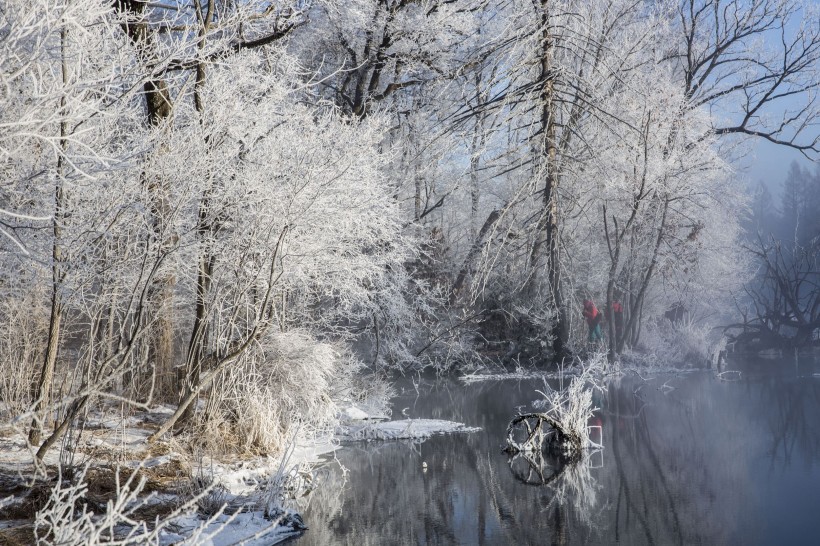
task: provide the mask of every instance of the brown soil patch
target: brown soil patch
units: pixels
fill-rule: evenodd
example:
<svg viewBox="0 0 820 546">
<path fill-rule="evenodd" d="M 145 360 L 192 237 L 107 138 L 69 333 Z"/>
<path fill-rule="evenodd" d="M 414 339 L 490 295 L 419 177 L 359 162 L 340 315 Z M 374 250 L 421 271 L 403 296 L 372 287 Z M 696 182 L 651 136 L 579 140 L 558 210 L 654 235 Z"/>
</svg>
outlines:
<svg viewBox="0 0 820 546">
<path fill-rule="evenodd" d="M 0 530 L 0 546 L 28 546 L 34 543 L 34 528 L 32 524 L 27 524 L 16 527 Z"/>
</svg>

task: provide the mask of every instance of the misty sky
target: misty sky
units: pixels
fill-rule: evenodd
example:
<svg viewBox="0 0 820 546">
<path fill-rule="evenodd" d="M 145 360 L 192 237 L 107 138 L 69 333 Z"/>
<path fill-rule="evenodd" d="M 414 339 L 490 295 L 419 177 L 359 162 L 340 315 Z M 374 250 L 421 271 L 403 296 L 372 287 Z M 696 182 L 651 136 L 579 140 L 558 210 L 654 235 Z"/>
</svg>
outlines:
<svg viewBox="0 0 820 546">
<path fill-rule="evenodd" d="M 800 165 L 813 171 L 815 167 L 813 162 L 797 151 L 783 146 L 778 146 L 762 140 L 756 143 L 753 157 L 747 158 L 737 165 L 738 171 L 750 184 L 754 185 L 759 181 L 763 181 L 768 187 L 773 196 L 779 199 L 782 183 L 787 175 L 791 161 L 797 161 Z"/>
</svg>

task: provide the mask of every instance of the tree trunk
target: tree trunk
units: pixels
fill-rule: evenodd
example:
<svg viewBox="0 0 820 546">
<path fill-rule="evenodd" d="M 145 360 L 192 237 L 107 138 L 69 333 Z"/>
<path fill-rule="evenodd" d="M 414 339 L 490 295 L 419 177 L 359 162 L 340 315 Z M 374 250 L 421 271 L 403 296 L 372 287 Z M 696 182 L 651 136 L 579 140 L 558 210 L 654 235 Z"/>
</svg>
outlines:
<svg viewBox="0 0 820 546">
<path fill-rule="evenodd" d="M 480 163 L 480 156 L 486 143 L 486 137 L 484 123 L 486 114 L 481 110 L 487 99 L 486 91 L 482 91 L 482 76 L 481 69 L 476 71 L 475 80 L 476 95 L 478 99 L 478 112 L 470 147 L 470 198 L 471 202 L 470 215 L 470 234 L 474 241 L 479 233 L 478 221 L 478 217 L 480 198 L 480 192 L 478 171 Z"/>
<path fill-rule="evenodd" d="M 208 325 L 206 320 L 208 312 L 206 300 L 210 290 L 213 267 L 213 257 L 208 250 L 203 250 L 200 260 L 197 278 L 195 312 L 194 321 L 188 346 L 186 365 L 186 374 L 181 391 L 180 401 L 184 399 L 193 392 L 195 387 L 199 385 L 202 368 L 202 362 L 208 342 Z M 189 411 L 184 414 L 183 422 L 193 416 L 193 406 Z M 202 244 L 207 246 L 207 242 Z"/>
<path fill-rule="evenodd" d="M 151 289 L 149 300 L 153 309 L 152 315 L 155 316 L 152 338 L 149 344 L 149 361 L 153 361 L 154 369 L 160 393 L 167 397 L 175 391 L 173 371 L 174 345 L 174 319 L 173 312 L 176 277 L 171 271 L 157 276 Z M 151 200 L 152 234 L 160 244 L 160 253 L 171 253 L 177 239 L 171 226 L 170 188 L 165 180 L 147 180 L 144 176 L 142 182 L 147 187 Z M 153 37 L 147 21 L 141 19 L 145 6 L 144 2 L 133 0 L 118 0 L 115 7 L 130 18 L 122 25 L 124 31 L 144 61 L 152 60 Z M 144 82 L 143 89 L 146 106 L 146 116 L 148 124 L 153 127 L 158 127 L 172 116 L 172 101 L 167 83 L 163 79 L 157 78 Z"/>
<path fill-rule="evenodd" d="M 603 205 L 604 232 L 610 257 L 610 268 L 608 273 L 605 311 L 608 321 L 608 360 L 610 364 L 614 363 L 616 356 L 622 352 L 627 330 L 624 326 L 623 317 L 621 317 L 621 329 L 617 328 L 616 319 L 613 307 L 614 301 L 614 290 L 617 276 L 619 272 L 622 243 L 627 234 L 632 234 L 632 240 L 634 244 L 634 233 L 632 227 L 636 220 L 638 212 L 644 199 L 647 195 L 645 191 L 648 173 L 648 157 L 649 153 L 648 140 L 651 117 L 651 112 L 647 117 L 643 134 L 643 168 L 639 178 L 640 182 L 633 196 L 630 215 L 622 229 L 619 226 L 617 218 L 613 215 L 612 220 L 614 232 L 610 236 L 606 204 Z M 662 220 L 661 233 L 664 226 Z M 633 173 L 637 177 L 637 170 Z"/>
<path fill-rule="evenodd" d="M 557 107 L 552 70 L 554 50 L 554 41 L 549 24 L 549 0 L 541 0 L 542 49 L 539 80 L 542 85 L 540 96 L 541 110 L 540 124 L 543 135 L 542 159 L 546 166 L 543 193 L 542 212 L 537 225 L 536 238 L 530 257 L 530 276 L 528 280 L 530 287 L 534 286 L 539 259 L 542 247 L 546 247 L 546 267 L 551 301 L 558 313 L 552 328 L 554 358 L 558 359 L 566 354 L 566 346 L 569 336 L 569 313 L 562 294 L 559 229 L 558 180 Z"/>
<path fill-rule="evenodd" d="M 207 371 L 200 375 L 198 383 L 192 386 L 182 398 L 174 414 L 153 434 L 148 439 L 149 444 L 154 442 L 178 423 L 182 424 L 191 414 L 191 409 L 201 391 L 209 386 L 212 381 L 229 365 L 238 359 L 267 332 L 272 320 L 272 296 L 276 278 L 275 274 L 277 258 L 290 227 L 285 226 L 279 235 L 269 267 L 268 285 L 259 308 L 259 315 L 254 326 L 245 338 L 237 341 L 222 354 L 212 353 L 203 358 L 203 364 L 207 364 Z"/>
<path fill-rule="evenodd" d="M 480 252 L 487 234 L 500 217 L 500 210 L 494 210 L 488 216 L 473 243 L 457 275 L 450 292 L 450 304 L 454 303 L 472 267 L 473 262 Z"/>
<path fill-rule="evenodd" d="M 186 362 L 186 376 L 181 390 L 180 402 L 191 395 L 199 384 L 202 370 L 202 361 L 208 344 L 207 303 L 210 290 L 215 259 L 212 252 L 212 245 L 210 239 L 213 234 L 214 227 L 210 209 L 213 180 L 209 177 L 208 184 L 204 191 L 200 202 L 196 230 L 201 249 L 197 274 L 195 312 L 194 321 L 189 343 Z M 203 18 L 199 0 L 195 0 L 195 4 L 200 26 L 198 48 L 201 52 L 204 48 L 206 36 L 212 21 L 214 10 L 214 0 L 209 0 L 206 13 Z M 202 88 L 206 80 L 206 65 L 199 61 L 196 68 L 196 81 L 194 89 L 194 102 L 201 121 L 205 106 L 202 97 Z M 195 405 L 188 405 L 180 422 L 187 422 L 194 415 Z M 206 136 L 205 146 L 210 145 Z"/>
<path fill-rule="evenodd" d="M 52 222 L 52 291 L 47 346 L 35 394 L 34 417 L 29 431 L 28 440 L 32 445 L 39 444 L 47 417 L 60 339 L 62 320 L 62 308 L 59 290 L 63 279 L 61 264 L 62 258 L 61 236 L 65 201 L 63 182 L 65 171 L 65 162 L 64 155 L 67 150 L 68 127 L 64 120 L 60 124 L 60 154 L 57 159 L 54 211 Z M 68 86 L 68 72 L 66 52 L 67 30 L 64 25 L 61 30 L 61 75 L 64 88 Z M 60 100 L 60 113 L 65 116 L 66 99 L 64 94 Z"/>
<path fill-rule="evenodd" d="M 665 198 L 663 205 L 660 223 L 654 246 L 652 258 L 642 279 L 638 293 L 631 302 L 631 307 L 627 323 L 624 329 L 631 332 L 631 342 L 633 346 L 637 344 L 640 334 L 640 326 L 642 315 L 644 299 L 658 259 L 660 247 L 663 240 L 667 214 L 670 202 L 668 198 Z"/>
</svg>

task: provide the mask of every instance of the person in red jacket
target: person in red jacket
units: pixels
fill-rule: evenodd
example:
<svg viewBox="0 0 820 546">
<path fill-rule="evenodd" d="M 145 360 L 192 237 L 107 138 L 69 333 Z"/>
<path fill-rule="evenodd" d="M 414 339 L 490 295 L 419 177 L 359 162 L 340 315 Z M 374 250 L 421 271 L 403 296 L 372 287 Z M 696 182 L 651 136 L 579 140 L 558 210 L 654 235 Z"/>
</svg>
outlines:
<svg viewBox="0 0 820 546">
<path fill-rule="evenodd" d="M 603 339 L 601 324 L 602 315 L 591 300 L 585 300 L 583 303 L 584 308 L 583 313 L 589 328 L 589 332 L 588 341 L 591 342 L 599 341 Z"/>
</svg>

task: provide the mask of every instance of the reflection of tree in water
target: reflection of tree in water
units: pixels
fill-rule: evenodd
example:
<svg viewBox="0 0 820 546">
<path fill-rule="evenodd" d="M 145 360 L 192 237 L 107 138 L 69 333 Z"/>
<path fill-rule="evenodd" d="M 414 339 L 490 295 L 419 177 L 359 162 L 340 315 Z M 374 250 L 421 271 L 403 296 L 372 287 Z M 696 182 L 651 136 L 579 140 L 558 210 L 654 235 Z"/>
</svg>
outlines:
<svg viewBox="0 0 820 546">
<path fill-rule="evenodd" d="M 610 391 L 610 416 L 617 429 L 610 443 L 615 465 L 615 483 L 609 486 L 615 493 L 615 511 L 611 529 L 616 541 L 638 541 L 645 544 L 703 542 L 703 537 L 720 537 L 720 531 L 710 527 L 707 509 L 685 499 L 690 497 L 684 492 L 695 482 L 704 492 L 715 485 L 707 471 L 707 462 L 698 447 L 709 438 L 692 420 L 693 416 L 686 397 L 677 398 L 652 387 L 640 390 L 628 383 L 621 388 L 615 388 Z M 704 470 L 693 483 L 688 470 L 699 467 Z M 658 414 L 659 407 L 663 407 L 664 413 Z"/>
<path fill-rule="evenodd" d="M 562 463 L 556 458 L 546 457 L 540 452 L 520 452 L 510 457 L 509 462 L 510 468 L 515 479 L 527 485 L 548 486 L 558 479 L 567 465 Z"/>
<path fill-rule="evenodd" d="M 513 476 L 516 480 L 527 485 L 546 487 L 552 495 L 551 504 L 557 507 L 572 508 L 580 520 L 592 526 L 598 502 L 597 492 L 600 487 L 590 471 L 594 466 L 593 461 L 602 454 L 600 450 L 584 451 L 579 457 L 569 460 L 540 452 L 521 452 L 510 457 L 508 462 Z"/>
<path fill-rule="evenodd" d="M 410 407 L 410 416 L 458 419 L 462 414 L 470 425 L 482 426 L 482 431 L 468 435 L 434 437 L 421 444 L 381 442 L 354 445 L 337 454 L 347 473 L 347 481 L 337 467 L 314 493 L 305 520 L 310 529 L 298 542 L 302 544 L 354 544 L 358 546 L 373 544 L 536 544 L 563 543 L 588 543 L 589 533 L 575 530 L 584 525 L 571 503 L 588 497 L 570 492 L 584 481 L 576 471 L 590 472 L 586 465 L 564 469 L 561 478 L 550 487 L 527 487 L 512 476 L 507 456 L 499 451 L 510 412 L 518 400 L 526 400 L 533 391 L 532 385 L 487 385 L 448 392 L 439 386 L 435 400 L 422 398 L 415 404 L 415 392 L 409 393 L 409 399 L 399 401 L 396 407 Z M 344 484 L 347 490 L 338 493 Z M 559 503 L 557 495 L 566 500 Z"/>
<path fill-rule="evenodd" d="M 771 409 L 765 413 L 766 421 L 765 425 L 770 434 L 771 445 L 769 449 L 771 468 L 792 465 L 796 456 L 808 464 L 820 461 L 820 425 L 817 421 L 820 411 L 820 381 L 812 378 L 788 378 L 778 373 L 765 378 L 760 383 L 760 404 Z"/>
<path fill-rule="evenodd" d="M 709 374 L 658 378 L 644 383 L 633 378 L 610 386 L 603 419 L 607 422 L 606 455 L 612 463 L 599 480 L 614 511 L 606 526 L 612 533 L 611 540 L 624 543 L 667 544 L 711 544 L 744 543 L 743 537 L 760 537 L 771 522 L 760 515 L 789 499 L 767 497 L 772 490 L 765 482 L 781 479 L 781 470 L 791 475 L 804 468 L 788 470 L 787 466 L 801 461 L 808 465 L 815 464 L 820 456 L 820 429 L 813 419 L 820 414 L 820 381 L 790 379 L 784 373 L 752 377 L 744 371 L 740 382 L 717 381 Z M 778 473 L 767 478 L 766 465 L 773 469 L 777 465 Z M 674 390 L 663 388 L 668 383 Z"/>
<path fill-rule="evenodd" d="M 719 381 L 707 373 L 651 379 L 645 382 L 629 376 L 611 384 L 604 399 L 595 402 L 602 408 L 604 450 L 581 464 L 563 464 L 548 457 L 509 457 L 499 451 L 511 410 L 530 397 L 534 383 L 495 385 L 447 392 L 439 388 L 437 398 L 401 399 L 398 409 L 409 406 L 413 417 L 463 418 L 463 422 L 482 427 L 482 431 L 470 435 L 433 438 L 422 444 L 370 443 L 347 448 L 338 454 L 348 477 L 336 469 L 314 493 L 305 520 L 310 528 L 299 544 L 526 544 L 730 544 L 755 542 L 772 523 L 766 516 L 775 503 L 789 503 L 785 497 L 767 498 L 772 489 L 760 488 L 771 460 L 778 468 L 769 480 L 805 474 L 803 465 L 816 464 L 820 453 L 820 428 L 811 420 L 820 414 L 820 379 L 794 380 L 763 377 L 749 380 L 745 371 L 740 382 Z"/>
</svg>

